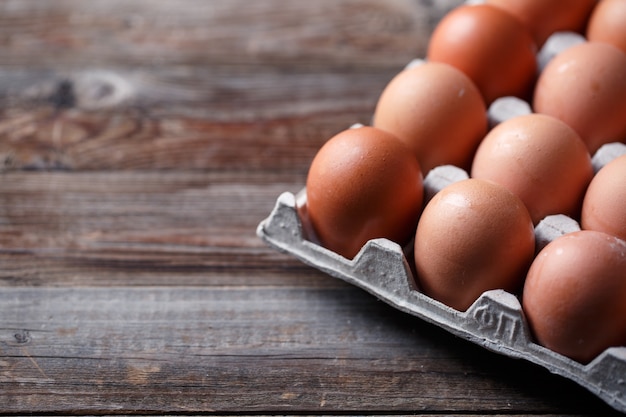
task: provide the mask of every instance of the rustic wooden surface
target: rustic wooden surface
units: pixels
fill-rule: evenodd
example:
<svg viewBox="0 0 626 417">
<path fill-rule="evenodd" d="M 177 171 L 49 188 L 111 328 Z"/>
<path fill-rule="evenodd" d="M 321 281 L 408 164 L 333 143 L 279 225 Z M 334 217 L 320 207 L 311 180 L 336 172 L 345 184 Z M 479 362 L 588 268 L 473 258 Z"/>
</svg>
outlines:
<svg viewBox="0 0 626 417">
<path fill-rule="evenodd" d="M 496 355 L 396 311 L 363 292 L 268 248 L 254 234 L 282 191 L 299 191 L 314 153 L 328 137 L 355 122 L 367 123 L 383 85 L 409 60 L 424 53 L 429 34 L 440 16 L 459 1 L 375 0 L 256 1 L 4 0 L 0 2 L 0 415 L 249 414 L 595 415 L 612 411 L 585 390 L 534 365 Z"/>
</svg>

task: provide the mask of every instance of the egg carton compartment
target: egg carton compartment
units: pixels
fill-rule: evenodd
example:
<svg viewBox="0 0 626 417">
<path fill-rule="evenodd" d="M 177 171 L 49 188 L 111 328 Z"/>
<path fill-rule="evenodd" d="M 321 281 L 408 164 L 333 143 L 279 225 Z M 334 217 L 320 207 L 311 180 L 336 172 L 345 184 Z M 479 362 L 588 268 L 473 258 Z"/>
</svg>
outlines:
<svg viewBox="0 0 626 417">
<path fill-rule="evenodd" d="M 582 364 L 535 343 L 533 339 L 519 300 L 516 296 L 503 290 L 491 290 L 484 293 L 465 311 L 458 311 L 420 292 L 403 248 L 396 243 L 384 238 L 370 240 L 361 249 L 354 259 L 347 259 L 317 244 L 314 240 L 299 209 L 306 198 L 306 192 L 304 188 L 297 195 L 286 191 L 279 196 L 271 214 L 257 226 L 257 235 L 273 248 L 293 256 L 302 262 L 370 293 L 390 306 L 440 327 L 457 336 L 497 353 L 535 363 L 584 387 L 618 411 L 626 412 L 626 347 L 611 347 L 587 364 Z M 579 230 L 578 222 L 564 215 L 553 215 L 545 218 L 535 228 L 537 251 L 558 236 Z M 443 166 L 431 170 L 424 180 L 425 199 L 429 199 L 446 185 L 469 177 L 465 171 L 453 166 Z M 607 144 L 593 156 L 598 168 L 619 155 L 626 153 L 626 144 Z"/>
</svg>

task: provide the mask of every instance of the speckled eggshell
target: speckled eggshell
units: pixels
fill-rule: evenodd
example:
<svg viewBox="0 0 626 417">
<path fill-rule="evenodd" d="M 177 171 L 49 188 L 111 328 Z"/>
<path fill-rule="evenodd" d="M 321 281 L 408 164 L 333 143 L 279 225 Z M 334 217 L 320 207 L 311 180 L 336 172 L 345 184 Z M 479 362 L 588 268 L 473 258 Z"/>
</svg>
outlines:
<svg viewBox="0 0 626 417">
<path fill-rule="evenodd" d="M 521 200 L 507 189 L 492 182 L 470 178 L 449 185 L 436 194 L 424 209 L 416 231 L 414 254 L 419 286 L 425 294 L 457 310 L 464 311 L 485 291 L 493 289 L 502 289 L 512 292 L 518 292 L 534 253 L 535 242 L 533 224 L 527 210 Z"/>
<path fill-rule="evenodd" d="M 423 178 L 418 161 L 408 147 L 392 134 L 372 127 L 359 127 L 340 132 L 323 145 L 312 162 L 306 182 L 306 209 L 300 211 L 306 214 L 317 238 L 323 246 L 349 259 L 353 258 L 368 240 L 376 238 L 387 238 L 403 246 L 412 237 L 421 211 L 423 198 Z"/>
<path fill-rule="evenodd" d="M 536 78 L 537 61 L 535 56 L 537 47 L 529 31 L 519 20 L 500 8 L 487 4 L 470 5 L 466 4 L 454 9 L 445 16 L 434 29 L 428 46 L 427 57 L 428 61 L 448 63 L 459 69 L 471 78 L 481 92 L 488 106 L 495 99 L 505 96 L 516 96 L 524 99 L 530 94 Z"/>
<path fill-rule="evenodd" d="M 472 177 L 496 182 L 504 186 L 521 198 L 528 209 L 535 225 L 547 215 L 564 214 L 578 218 L 585 190 L 594 174 L 590 155 L 583 141 L 573 129 L 563 122 L 551 116 L 536 113 L 512 118 L 498 125 L 488 133 L 476 152 L 471 171 Z"/>
<path fill-rule="evenodd" d="M 582 363 L 587 363 L 609 347 L 626 345 L 626 242 L 602 232 L 583 230 L 564 235 L 551 242 L 540 252 L 531 266 L 523 289 L 522 306 L 532 331 L 538 343 L 552 350 Z"/>
<path fill-rule="evenodd" d="M 384 89 L 377 103 L 375 111 L 373 125 L 396 135 L 413 149 L 425 175 L 433 168 L 441 165 L 452 164 L 467 169 L 478 144 L 486 133 L 488 124 L 486 108 L 481 95 L 474 83 L 461 71 L 447 64 L 429 62 L 404 70 L 395 76 Z"/>
<path fill-rule="evenodd" d="M 598 171 L 589 185 L 583 201 L 581 219 L 581 228 L 604 232 L 626 240 L 626 154 L 610 162 Z"/>
<path fill-rule="evenodd" d="M 597 2 L 597 0 L 487 0 L 488 4 L 497 6 L 508 12 L 523 22 L 531 33 L 538 47 L 541 47 L 549 36 L 555 32 L 560 31 L 572 31 L 583 34 L 589 17 Z"/>
<path fill-rule="evenodd" d="M 535 112 L 547 114 L 562 120 L 576 130 L 586 144 L 592 155 L 601 145 L 612 142 L 626 141 L 626 54 L 616 47 L 600 42 L 586 42 L 566 49 L 550 61 L 539 77 L 534 93 L 533 108 Z"/>
<path fill-rule="evenodd" d="M 594 9 L 589 20 L 586 32 L 587 39 L 590 41 L 605 42 L 617 47 L 626 53 L 626 0 L 601 0 Z"/>
</svg>

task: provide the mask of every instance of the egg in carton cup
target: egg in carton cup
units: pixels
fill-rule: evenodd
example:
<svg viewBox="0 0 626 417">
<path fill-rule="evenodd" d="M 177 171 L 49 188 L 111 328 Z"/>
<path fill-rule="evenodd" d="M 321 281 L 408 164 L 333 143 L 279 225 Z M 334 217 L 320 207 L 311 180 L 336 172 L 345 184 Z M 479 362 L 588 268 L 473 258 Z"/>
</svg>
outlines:
<svg viewBox="0 0 626 417">
<path fill-rule="evenodd" d="M 463 312 L 424 293 L 419 287 L 414 263 L 409 262 L 414 252 L 415 239 L 403 246 L 387 238 L 370 239 L 351 260 L 329 249 L 319 242 L 307 213 L 307 196 L 305 188 L 296 194 L 285 192 L 279 196 L 269 216 L 257 226 L 257 235 L 273 248 L 293 256 L 306 264 L 368 292 L 392 307 L 440 327 L 457 336 L 479 345 L 489 350 L 512 358 L 523 359 L 541 366 L 553 373 L 570 379 L 588 390 L 617 410 L 626 413 L 626 346 L 610 347 L 588 362 L 580 362 L 539 344 L 531 329 L 527 315 L 523 310 L 520 296 L 502 289 L 486 290 Z M 534 225 L 535 256 L 551 242 L 565 235 L 581 230 L 579 223 L 567 214 L 547 215 Z M 430 169 L 423 179 L 423 207 L 441 190 L 451 185 L 469 179 L 468 171 L 453 165 L 441 165 Z M 490 130 L 499 124 L 514 117 L 527 115 L 533 112 L 528 102 L 517 97 L 507 96 L 495 99 L 487 108 L 487 121 Z M 550 36 L 537 54 L 538 72 L 542 71 L 550 60 L 567 48 L 585 42 L 584 38 L 573 32 L 558 32 Z M 607 143 L 595 151 L 591 160 L 594 175 L 604 166 L 616 158 L 626 154 L 626 143 Z M 404 68 L 409 69 L 423 64 L 427 60 L 415 59 Z M 353 128 L 364 127 L 356 123 Z"/>
</svg>

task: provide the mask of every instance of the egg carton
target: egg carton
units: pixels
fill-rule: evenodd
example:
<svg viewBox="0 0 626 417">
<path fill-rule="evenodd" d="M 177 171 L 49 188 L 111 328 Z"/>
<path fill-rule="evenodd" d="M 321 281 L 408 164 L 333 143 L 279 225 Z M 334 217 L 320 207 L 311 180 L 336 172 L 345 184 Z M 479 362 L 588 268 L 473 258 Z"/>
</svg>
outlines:
<svg viewBox="0 0 626 417">
<path fill-rule="evenodd" d="M 312 239 L 307 231 L 306 219 L 300 217 L 299 210 L 306 198 L 306 190 L 302 189 L 297 195 L 286 191 L 279 196 L 271 214 L 257 226 L 257 235 L 268 244 L 279 251 L 292 255 L 302 262 L 364 290 L 393 307 L 442 328 L 459 337 L 484 347 L 489 350 L 509 357 L 527 360 L 575 382 L 587 389 L 618 411 L 626 413 L 626 347 L 613 347 L 606 350 L 588 364 L 582 364 L 535 343 L 518 298 L 514 295 L 503 290 L 492 290 L 485 292 L 465 311 L 458 311 L 420 292 L 404 251 L 409 249 L 383 238 L 370 240 L 361 249 L 354 259 L 348 259 L 321 246 Z M 545 218 L 535 228 L 537 251 L 559 236 L 579 229 L 578 222 L 564 215 L 553 215 Z M 445 186 L 468 177 L 467 173 L 458 167 L 443 166 L 431 170 L 424 180 L 425 197 L 426 201 Z M 618 155 L 626 154 L 626 144 L 616 143 L 603 146 L 595 155 L 593 160 L 596 170 Z"/>
<path fill-rule="evenodd" d="M 535 343 L 518 298 L 514 295 L 503 290 L 486 291 L 465 311 L 458 311 L 420 292 L 406 256 L 412 249 L 412 244 L 404 248 L 385 238 L 369 240 L 353 259 L 348 259 L 318 244 L 305 216 L 301 217 L 300 207 L 306 202 L 306 188 L 295 194 L 287 192 L 280 195 L 270 215 L 257 226 L 257 235 L 275 249 L 293 256 L 302 262 L 370 293 L 382 301 L 397 309 L 440 327 L 457 336 L 479 345 L 491 351 L 513 358 L 526 360 L 541 366 L 553 373 L 574 381 L 594 394 L 618 411 L 626 413 L 626 346 L 609 348 L 589 363 L 582 364 Z M 558 237 L 581 229 L 576 220 L 564 215 L 550 215 L 535 226 L 536 252 Z M 493 102 L 488 109 L 488 120 L 490 128 L 510 118 L 532 113 L 530 103 L 515 97 L 501 97 Z M 468 178 L 467 172 L 455 166 L 442 166 L 431 170 L 424 180 L 424 197 L 425 203 L 447 185 Z M 538 71 L 542 70 L 552 58 L 565 49 L 585 41 L 581 35 L 571 32 L 558 32 L 550 36 L 537 55 Z M 595 173 L 614 158 L 626 154 L 626 145 L 622 143 L 610 143 L 600 148 L 592 157 L 592 165 Z M 427 62 L 422 57 L 409 62 L 405 68 L 410 68 Z M 467 3 L 480 3 L 484 0 L 468 0 Z"/>
</svg>

